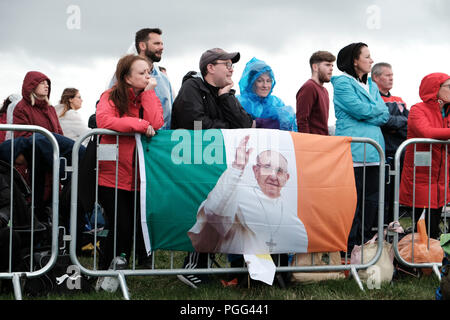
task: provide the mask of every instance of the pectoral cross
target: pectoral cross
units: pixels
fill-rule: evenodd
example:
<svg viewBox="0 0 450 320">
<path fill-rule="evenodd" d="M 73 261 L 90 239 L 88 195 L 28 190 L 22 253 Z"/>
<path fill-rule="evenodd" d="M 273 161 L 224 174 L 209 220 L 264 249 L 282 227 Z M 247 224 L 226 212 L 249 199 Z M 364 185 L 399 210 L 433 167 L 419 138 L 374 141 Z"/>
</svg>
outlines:
<svg viewBox="0 0 450 320">
<path fill-rule="evenodd" d="M 269 242 L 265 242 L 268 247 L 269 247 L 269 251 L 272 252 L 273 250 L 273 246 L 274 248 L 277 244 L 273 242 L 272 236 Z"/>
</svg>

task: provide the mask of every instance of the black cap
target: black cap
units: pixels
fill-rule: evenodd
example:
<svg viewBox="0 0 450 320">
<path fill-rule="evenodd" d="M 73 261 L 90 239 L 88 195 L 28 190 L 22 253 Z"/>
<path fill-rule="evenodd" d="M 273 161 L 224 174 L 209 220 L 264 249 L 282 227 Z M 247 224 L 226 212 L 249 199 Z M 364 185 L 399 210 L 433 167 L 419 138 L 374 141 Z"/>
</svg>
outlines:
<svg viewBox="0 0 450 320">
<path fill-rule="evenodd" d="M 217 60 L 227 60 L 229 59 L 234 63 L 238 62 L 240 58 L 240 54 L 239 52 L 235 52 L 229 53 L 220 48 L 215 48 L 205 51 L 201 56 L 199 64 L 200 70 L 203 70 L 208 64 L 213 62 Z"/>
</svg>

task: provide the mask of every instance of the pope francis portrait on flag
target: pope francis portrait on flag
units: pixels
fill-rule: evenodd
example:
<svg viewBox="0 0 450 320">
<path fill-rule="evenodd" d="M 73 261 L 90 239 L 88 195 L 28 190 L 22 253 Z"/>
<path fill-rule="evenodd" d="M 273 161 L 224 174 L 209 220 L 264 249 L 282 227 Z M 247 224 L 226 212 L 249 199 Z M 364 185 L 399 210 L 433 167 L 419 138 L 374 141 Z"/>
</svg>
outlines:
<svg viewBox="0 0 450 320">
<path fill-rule="evenodd" d="M 257 155 L 256 162 L 251 168 L 256 181 L 245 181 L 243 173 L 249 161 L 249 156 L 253 149 L 246 146 L 251 136 L 246 135 L 240 142 L 236 150 L 235 158 L 231 166 L 224 171 L 217 183 L 208 195 L 206 200 L 202 202 L 197 213 L 197 219 L 195 225 L 187 232 L 196 252 L 214 252 L 244 254 L 262 254 L 273 253 L 306 252 L 308 247 L 308 239 L 305 227 L 298 217 L 297 213 L 282 195 L 281 191 L 290 177 L 288 170 L 288 160 L 280 152 L 273 150 L 264 150 Z"/>
</svg>

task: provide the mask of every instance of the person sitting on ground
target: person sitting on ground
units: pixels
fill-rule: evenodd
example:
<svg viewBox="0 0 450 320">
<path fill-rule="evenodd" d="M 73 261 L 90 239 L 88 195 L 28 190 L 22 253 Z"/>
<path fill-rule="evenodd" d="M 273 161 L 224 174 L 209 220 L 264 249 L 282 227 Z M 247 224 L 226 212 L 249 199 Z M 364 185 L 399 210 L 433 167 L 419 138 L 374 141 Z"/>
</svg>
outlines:
<svg viewBox="0 0 450 320">
<path fill-rule="evenodd" d="M 278 129 L 292 131 L 297 131 L 297 127 L 295 115 L 293 108 L 284 104 L 282 100 L 272 94 L 274 88 L 276 83 L 273 71 L 270 66 L 254 57 L 247 63 L 239 82 L 240 92 L 237 98 L 246 111 L 255 119 L 257 128 L 265 128 Z"/>
</svg>

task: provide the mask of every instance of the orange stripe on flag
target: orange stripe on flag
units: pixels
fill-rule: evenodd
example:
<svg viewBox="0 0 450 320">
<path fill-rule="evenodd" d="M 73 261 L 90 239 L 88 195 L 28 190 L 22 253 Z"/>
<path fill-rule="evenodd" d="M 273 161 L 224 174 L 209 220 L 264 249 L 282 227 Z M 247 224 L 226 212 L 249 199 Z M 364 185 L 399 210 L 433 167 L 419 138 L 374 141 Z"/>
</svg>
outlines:
<svg viewBox="0 0 450 320">
<path fill-rule="evenodd" d="M 343 251 L 347 249 L 347 240 L 351 227 L 355 211 L 357 198 L 355 184 L 350 142 L 351 137 L 326 136 L 298 133 L 291 133 L 294 144 L 297 164 L 298 194 L 298 216 L 305 226 L 308 236 L 308 252 Z"/>
<path fill-rule="evenodd" d="M 422 213 L 417 223 L 417 229 L 420 236 L 420 242 L 425 245 L 426 245 L 428 241 L 428 237 L 427 232 L 425 221 L 425 213 L 426 209 L 424 208 Z"/>
</svg>

